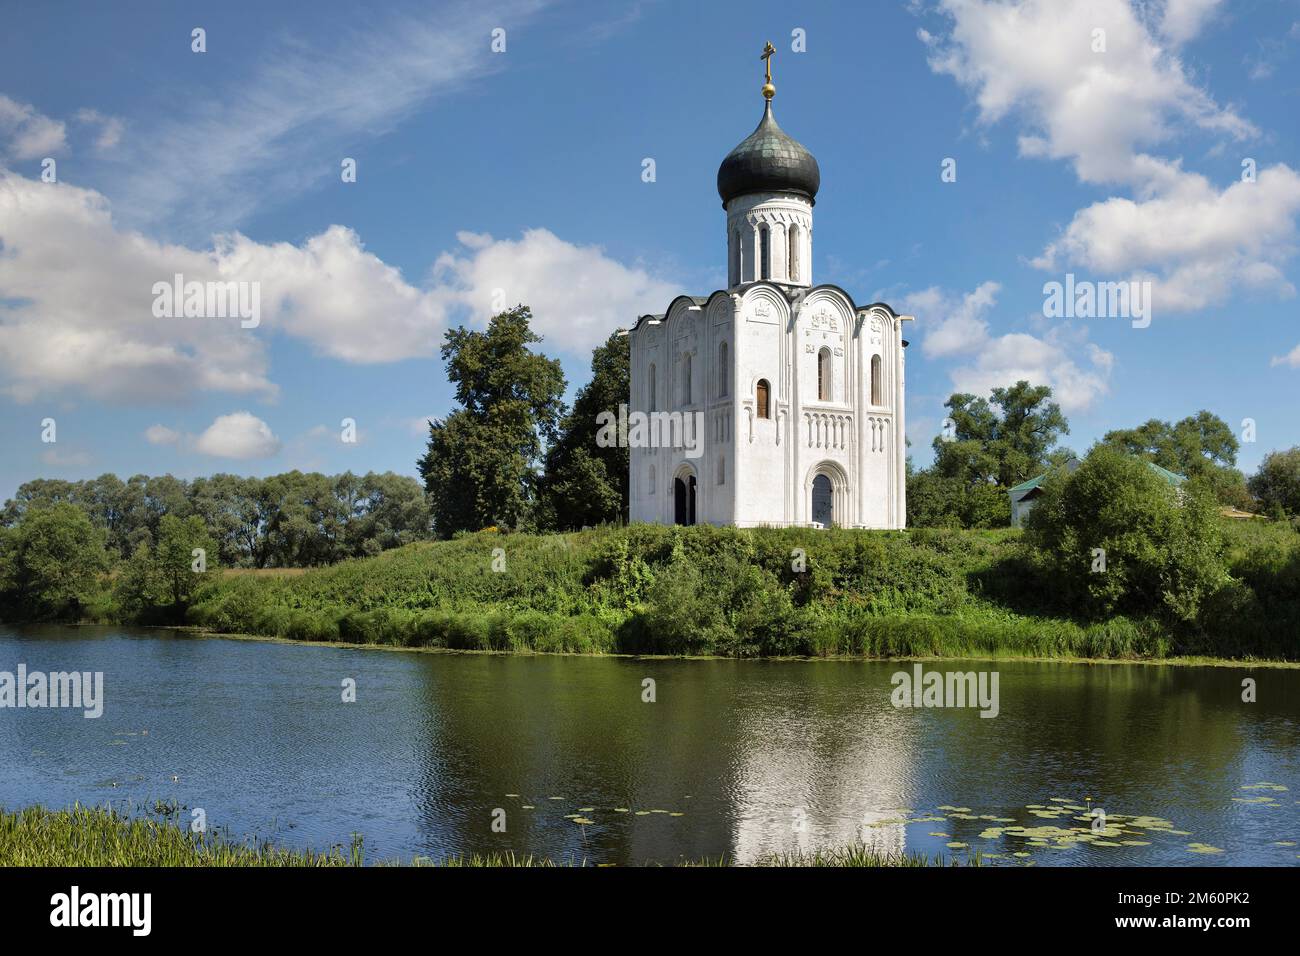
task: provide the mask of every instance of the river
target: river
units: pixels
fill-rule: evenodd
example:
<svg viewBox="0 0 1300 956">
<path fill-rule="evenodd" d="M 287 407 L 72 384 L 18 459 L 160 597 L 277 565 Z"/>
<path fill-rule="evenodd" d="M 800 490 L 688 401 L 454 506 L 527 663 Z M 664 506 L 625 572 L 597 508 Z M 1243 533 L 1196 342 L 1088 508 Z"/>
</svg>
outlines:
<svg viewBox="0 0 1300 956">
<path fill-rule="evenodd" d="M 925 670 L 998 672 L 998 714 L 988 719 L 973 708 L 897 708 L 892 677 L 914 665 L 900 662 L 684 660 L 395 652 L 222 639 L 164 629 L 0 627 L 0 672 L 103 672 L 104 714 L 91 720 L 75 709 L 0 708 L 0 805 L 61 808 L 76 802 L 135 808 L 161 800 L 179 805 L 182 823 L 201 807 L 209 825 L 238 839 L 269 838 L 285 846 L 324 849 L 362 833 L 369 860 L 508 850 L 597 863 L 629 864 L 724 856 L 744 863 L 766 853 L 863 842 L 878 850 L 966 855 L 977 850 L 1004 865 L 1297 865 L 1300 853 L 1300 669 L 1021 662 L 926 661 Z M 1244 678 L 1256 681 L 1255 702 L 1242 701 Z M 347 681 L 355 681 L 355 702 L 345 702 Z"/>
</svg>

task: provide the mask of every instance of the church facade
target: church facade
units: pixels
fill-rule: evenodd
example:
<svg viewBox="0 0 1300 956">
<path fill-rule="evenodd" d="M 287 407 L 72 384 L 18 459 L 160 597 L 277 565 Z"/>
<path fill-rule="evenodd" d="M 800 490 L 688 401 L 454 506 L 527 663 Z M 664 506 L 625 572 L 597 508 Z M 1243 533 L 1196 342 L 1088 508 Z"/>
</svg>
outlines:
<svg viewBox="0 0 1300 956">
<path fill-rule="evenodd" d="M 716 179 L 725 214 L 729 286 L 704 297 L 678 296 L 662 314 L 641 316 L 630 330 L 630 412 L 665 423 L 650 442 L 630 442 L 630 518 L 638 522 L 751 526 L 831 526 L 897 529 L 905 526 L 904 322 L 910 319 L 881 302 L 860 306 L 839 286 L 813 283 L 813 211 L 821 175 L 814 155 L 779 128 L 773 115 L 770 64 L 759 126 L 723 160 Z"/>
</svg>

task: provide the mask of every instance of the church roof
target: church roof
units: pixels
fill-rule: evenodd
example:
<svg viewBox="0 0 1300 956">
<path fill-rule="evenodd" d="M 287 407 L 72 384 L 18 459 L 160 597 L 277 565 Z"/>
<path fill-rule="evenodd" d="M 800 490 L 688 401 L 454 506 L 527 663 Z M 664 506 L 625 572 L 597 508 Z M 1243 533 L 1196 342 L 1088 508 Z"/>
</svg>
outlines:
<svg viewBox="0 0 1300 956">
<path fill-rule="evenodd" d="M 738 196 L 761 192 L 786 192 L 802 196 L 814 202 L 820 183 L 820 170 L 815 157 L 803 146 L 783 131 L 775 120 L 769 99 L 758 127 L 725 157 L 720 166 L 717 177 L 717 187 L 724 205 Z"/>
</svg>

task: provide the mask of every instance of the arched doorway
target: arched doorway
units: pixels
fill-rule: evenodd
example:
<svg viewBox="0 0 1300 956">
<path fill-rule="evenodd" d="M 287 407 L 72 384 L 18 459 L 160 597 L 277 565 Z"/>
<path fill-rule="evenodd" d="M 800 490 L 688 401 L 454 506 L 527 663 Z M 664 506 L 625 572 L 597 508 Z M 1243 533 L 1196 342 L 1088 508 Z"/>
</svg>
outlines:
<svg viewBox="0 0 1300 956">
<path fill-rule="evenodd" d="M 833 488 L 831 480 L 826 474 L 818 474 L 814 479 L 812 484 L 811 511 L 812 520 L 821 524 L 825 527 L 830 527 L 834 520 Z"/>
<path fill-rule="evenodd" d="M 697 480 L 694 474 L 688 471 L 682 471 L 674 480 L 674 489 L 675 525 L 694 525 L 696 521 Z"/>
</svg>

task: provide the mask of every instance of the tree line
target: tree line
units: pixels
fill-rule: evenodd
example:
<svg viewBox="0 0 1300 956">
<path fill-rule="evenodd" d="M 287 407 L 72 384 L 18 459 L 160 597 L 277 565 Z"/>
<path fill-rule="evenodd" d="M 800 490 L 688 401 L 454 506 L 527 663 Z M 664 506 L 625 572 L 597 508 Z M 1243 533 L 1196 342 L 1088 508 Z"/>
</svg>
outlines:
<svg viewBox="0 0 1300 956">
<path fill-rule="evenodd" d="M 1000 527 L 1010 523 L 1010 489 L 1077 456 L 1058 440 L 1070 431 L 1068 422 L 1047 386 L 1033 386 L 1022 380 L 1011 386 L 992 389 L 988 399 L 965 393 L 954 393 L 945 404 L 949 414 L 941 433 L 933 440 L 934 460 L 928 469 L 914 469 L 909 458 L 907 496 L 909 527 Z M 1240 443 L 1229 425 L 1213 413 L 1203 410 L 1174 423 L 1153 418 L 1135 428 L 1110 430 L 1094 446 L 1142 459 L 1185 477 L 1204 487 L 1217 504 L 1278 518 L 1300 517 L 1300 447 L 1267 454 L 1257 472 L 1248 478 L 1236 466 Z"/>
<path fill-rule="evenodd" d="M 430 510 L 420 483 L 413 478 L 392 473 L 326 475 L 293 471 L 263 478 L 222 474 L 191 480 L 162 476 L 135 475 L 124 481 L 111 473 L 83 481 L 40 479 L 24 483 L 0 511 L 0 528 L 18 530 L 29 515 L 63 503 L 79 510 L 102 536 L 108 563 L 130 558 L 142 544 L 151 547 L 160 540 L 164 518 L 198 519 L 213 543 L 211 562 L 227 568 L 302 567 L 329 564 L 345 558 L 372 555 L 431 535 Z"/>
</svg>

